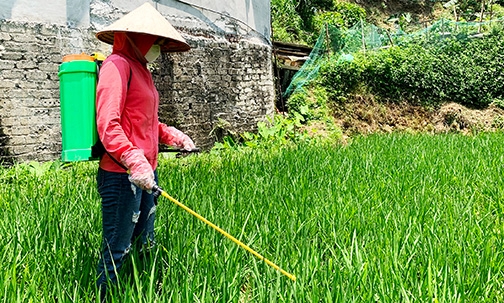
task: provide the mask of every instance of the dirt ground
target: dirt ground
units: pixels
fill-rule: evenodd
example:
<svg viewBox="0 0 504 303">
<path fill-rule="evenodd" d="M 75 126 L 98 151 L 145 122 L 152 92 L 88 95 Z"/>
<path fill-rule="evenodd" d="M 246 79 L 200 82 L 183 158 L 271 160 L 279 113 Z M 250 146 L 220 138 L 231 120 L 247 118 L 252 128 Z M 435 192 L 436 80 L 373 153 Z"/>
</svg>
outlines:
<svg viewBox="0 0 504 303">
<path fill-rule="evenodd" d="M 494 105 L 484 109 L 470 109 L 456 103 L 447 103 L 438 108 L 428 108 L 406 104 L 391 103 L 387 104 L 379 103 L 371 99 L 357 96 L 354 101 L 339 105 L 333 109 L 335 120 L 346 136 L 351 136 L 356 134 L 389 133 L 394 131 L 439 133 L 452 132 L 471 134 L 481 131 L 494 131 L 504 129 L 504 110 Z"/>
</svg>

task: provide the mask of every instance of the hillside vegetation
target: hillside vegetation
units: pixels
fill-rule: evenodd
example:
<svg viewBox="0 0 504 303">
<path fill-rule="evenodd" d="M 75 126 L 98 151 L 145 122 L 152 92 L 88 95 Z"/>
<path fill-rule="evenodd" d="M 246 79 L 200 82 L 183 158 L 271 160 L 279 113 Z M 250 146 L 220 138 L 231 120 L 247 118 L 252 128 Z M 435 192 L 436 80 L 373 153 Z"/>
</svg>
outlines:
<svg viewBox="0 0 504 303">
<path fill-rule="evenodd" d="M 496 0 L 479 1 L 471 0 L 453 0 L 449 1 L 429 0 L 407 0 L 383 1 L 373 0 L 369 1 L 359 0 L 342 1 L 338 0 L 271 0 L 273 31 L 273 39 L 279 41 L 313 45 L 324 22 L 335 25 L 342 29 L 349 28 L 362 20 L 369 22 L 381 27 L 392 29 L 399 29 L 409 32 L 417 30 L 440 18 L 447 18 L 456 21 L 481 21 L 495 19 L 504 16 L 504 1 Z"/>
<path fill-rule="evenodd" d="M 323 48 L 320 52 L 324 58 L 310 72 L 314 77 L 286 95 L 290 116 L 294 111 L 302 115 L 305 123 L 311 120 L 327 120 L 327 116 L 331 116 L 345 133 L 403 130 L 418 131 L 457 131 L 470 132 L 502 128 L 502 108 L 504 97 L 504 69 L 502 65 L 504 49 L 502 23 L 503 12 L 502 1 L 361 1 L 304 0 L 300 1 L 284 0 L 272 0 L 272 11 L 274 39 L 289 42 L 305 44 Z M 361 33 L 364 42 L 364 33 L 371 27 L 389 44 L 373 48 L 363 42 L 362 48 L 349 54 L 345 46 L 351 33 Z M 409 37 L 400 41 L 396 37 Z"/>
</svg>

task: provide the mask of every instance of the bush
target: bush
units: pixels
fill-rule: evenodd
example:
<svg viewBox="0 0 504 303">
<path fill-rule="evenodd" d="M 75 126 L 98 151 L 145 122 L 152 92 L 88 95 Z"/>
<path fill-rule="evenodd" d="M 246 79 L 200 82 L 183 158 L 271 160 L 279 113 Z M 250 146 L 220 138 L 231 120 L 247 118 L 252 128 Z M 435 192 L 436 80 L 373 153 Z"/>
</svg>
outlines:
<svg viewBox="0 0 504 303">
<path fill-rule="evenodd" d="M 344 21 L 343 16 L 340 12 L 330 11 L 329 12 L 325 12 L 315 15 L 312 23 L 315 30 L 314 31 L 315 33 L 319 33 L 326 23 L 327 24 L 340 28 L 343 28 L 345 24 L 345 19 Z"/>
<path fill-rule="evenodd" d="M 271 0 L 271 13 L 273 33 L 273 40 L 287 42 L 313 45 L 316 41 L 318 36 L 325 23 L 341 28 L 349 28 L 361 20 L 365 20 L 366 16 L 365 10 L 358 5 L 351 3 L 328 0 L 303 0 L 299 1 L 293 0 Z"/>
<path fill-rule="evenodd" d="M 360 6 L 356 4 L 345 2 L 338 2 L 340 1 L 334 3 L 334 7 L 333 10 L 340 13 L 342 16 L 344 23 L 343 25 L 347 28 L 350 28 L 362 20 L 366 20 L 366 13 L 365 9 Z"/>
<path fill-rule="evenodd" d="M 430 103 L 432 99 L 437 99 L 435 84 L 436 75 L 435 75 L 432 57 L 425 49 L 416 45 L 405 48 L 395 47 L 376 53 L 371 53 L 367 56 L 360 56 L 361 60 L 365 60 L 366 69 L 363 73 L 362 77 L 365 84 L 371 91 L 380 97 L 389 100 L 399 101 L 408 100 L 412 102 L 420 101 Z"/>
<path fill-rule="evenodd" d="M 303 21 L 296 11 L 296 1 L 292 0 L 271 0 L 271 13 L 273 33 L 273 40 L 294 43 L 306 43 L 308 35 L 304 30 Z"/>
<path fill-rule="evenodd" d="M 244 132 L 237 137 L 231 135 L 224 137 L 223 142 L 216 142 L 212 150 L 213 152 L 217 152 L 221 150 L 242 150 L 243 148 L 250 149 L 262 149 L 277 150 L 282 149 L 288 146 L 293 146 L 299 144 L 306 144 L 317 143 L 330 145 L 341 142 L 342 137 L 342 133 L 340 129 L 336 127 L 332 120 L 327 116 L 322 120 L 305 120 L 301 114 L 297 112 L 293 112 L 286 116 L 277 114 L 269 118 L 264 122 L 258 122 L 257 127 L 257 133 Z"/>
<path fill-rule="evenodd" d="M 406 46 L 397 46 L 382 50 L 362 52 L 355 54 L 353 61 L 330 61 L 321 70 L 321 82 L 331 94 L 331 100 L 340 101 L 345 95 L 362 86 L 380 99 L 390 101 L 404 101 L 432 105 L 436 105 L 448 101 L 456 102 L 466 106 L 478 108 L 485 107 L 497 98 L 502 99 L 504 92 L 504 35 L 502 31 L 492 33 L 482 39 L 471 39 L 461 40 L 447 39 L 441 45 L 427 46 L 413 43 Z"/>
<path fill-rule="evenodd" d="M 303 117 L 304 121 L 317 120 L 322 120 L 329 116 L 329 112 L 327 106 L 328 95 L 324 87 L 318 85 L 308 90 L 304 90 L 304 89 L 294 92 L 291 96 L 287 101 L 288 111 L 291 116 L 297 113 Z"/>
<path fill-rule="evenodd" d="M 319 81 L 329 94 L 329 98 L 332 100 L 344 101 L 347 94 L 354 92 L 362 81 L 362 74 L 365 69 L 364 65 L 366 62 L 355 57 L 353 61 L 343 60 L 338 61 L 330 60 L 327 61 L 321 66 L 320 71 L 321 76 Z"/>
<path fill-rule="evenodd" d="M 311 38 L 312 41 L 315 42 L 320 32 L 326 24 L 336 27 L 340 29 L 346 29 L 350 28 L 362 20 L 366 20 L 366 14 L 365 10 L 361 7 L 355 4 L 343 2 L 335 2 L 332 7 L 330 11 L 325 11 L 315 14 L 312 19 L 311 25 L 314 34 Z"/>
</svg>

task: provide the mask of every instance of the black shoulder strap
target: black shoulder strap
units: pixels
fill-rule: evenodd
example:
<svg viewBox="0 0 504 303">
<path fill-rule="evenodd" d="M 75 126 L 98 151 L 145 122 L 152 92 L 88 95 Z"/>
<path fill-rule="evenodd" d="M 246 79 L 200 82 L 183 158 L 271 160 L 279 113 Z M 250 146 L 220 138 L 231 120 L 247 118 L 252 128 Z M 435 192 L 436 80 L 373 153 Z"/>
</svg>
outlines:
<svg viewBox="0 0 504 303">
<path fill-rule="evenodd" d="M 130 66 L 130 74 L 128 79 L 127 88 L 129 90 L 132 77 L 132 70 Z"/>
<path fill-rule="evenodd" d="M 105 151 L 107 154 L 115 163 L 126 171 L 128 171 L 128 168 L 121 163 L 117 160 L 105 149 Z"/>
</svg>

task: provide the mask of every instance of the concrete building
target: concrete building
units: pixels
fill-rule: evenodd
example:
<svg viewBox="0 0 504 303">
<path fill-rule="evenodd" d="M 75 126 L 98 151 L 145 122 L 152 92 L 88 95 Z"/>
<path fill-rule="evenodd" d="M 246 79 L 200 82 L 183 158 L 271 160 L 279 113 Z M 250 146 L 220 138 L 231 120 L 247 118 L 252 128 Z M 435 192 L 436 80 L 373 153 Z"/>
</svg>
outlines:
<svg viewBox="0 0 504 303">
<path fill-rule="evenodd" d="M 270 31 L 270 0 L 159 0 L 150 3 L 178 29 L 192 48 L 189 52 L 176 54 L 164 54 L 152 67 L 154 78 L 160 94 L 160 121 L 177 127 L 191 136 L 199 147 L 208 148 L 227 131 L 241 132 L 255 130 L 257 123 L 274 112 L 274 83 L 272 69 Z M 64 56 L 68 54 L 91 53 L 99 51 L 107 55 L 111 52 L 110 46 L 100 42 L 94 37 L 95 33 L 145 2 L 141 0 L 60 0 L 51 1 L 3 0 L 0 4 L 0 161 L 7 163 L 28 160 L 46 161 L 59 158 L 61 151 L 61 137 L 58 69 Z"/>
</svg>

